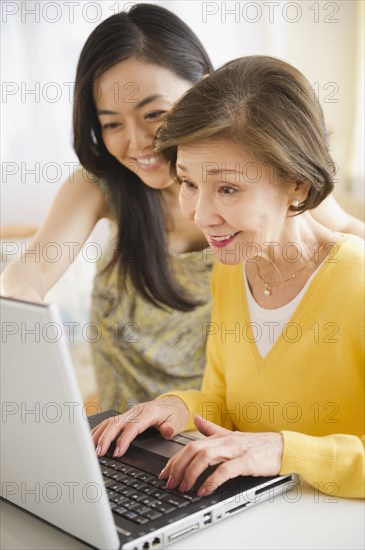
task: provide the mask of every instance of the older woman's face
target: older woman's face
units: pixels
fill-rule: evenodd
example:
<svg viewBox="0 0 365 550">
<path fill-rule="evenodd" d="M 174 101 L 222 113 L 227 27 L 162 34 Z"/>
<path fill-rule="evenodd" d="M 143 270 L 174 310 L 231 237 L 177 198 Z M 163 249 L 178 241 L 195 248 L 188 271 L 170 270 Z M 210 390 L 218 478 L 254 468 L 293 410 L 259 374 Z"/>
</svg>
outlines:
<svg viewBox="0 0 365 550">
<path fill-rule="evenodd" d="M 184 216 L 195 223 L 204 233 L 219 261 L 230 264 L 237 263 L 255 257 L 262 247 L 268 248 L 268 243 L 280 242 L 290 202 L 290 198 L 274 178 L 272 168 L 258 163 L 238 145 L 222 140 L 218 141 L 210 140 L 179 147 L 177 157 L 177 174 L 181 182 L 180 203 Z"/>
</svg>

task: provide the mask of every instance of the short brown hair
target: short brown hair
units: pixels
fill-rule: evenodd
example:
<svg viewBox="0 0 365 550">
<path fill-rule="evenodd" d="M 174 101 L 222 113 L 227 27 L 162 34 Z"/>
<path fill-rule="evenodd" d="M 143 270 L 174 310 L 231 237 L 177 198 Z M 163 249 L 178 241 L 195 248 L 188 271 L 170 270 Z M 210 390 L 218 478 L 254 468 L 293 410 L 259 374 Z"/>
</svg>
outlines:
<svg viewBox="0 0 365 550">
<path fill-rule="evenodd" d="M 172 174 L 176 175 L 175 168 L 178 146 L 208 139 L 224 139 L 243 146 L 258 162 L 272 166 L 285 186 L 286 182 L 309 183 L 310 187 L 306 198 L 298 207 L 290 206 L 291 210 L 298 213 L 317 207 L 333 190 L 335 165 L 328 151 L 327 136 L 322 109 L 307 79 L 296 69 L 287 63 L 269 56 L 249 56 L 233 60 L 212 73 L 187 92 L 177 103 L 167 116 L 157 135 L 154 148 L 169 163 Z"/>
</svg>

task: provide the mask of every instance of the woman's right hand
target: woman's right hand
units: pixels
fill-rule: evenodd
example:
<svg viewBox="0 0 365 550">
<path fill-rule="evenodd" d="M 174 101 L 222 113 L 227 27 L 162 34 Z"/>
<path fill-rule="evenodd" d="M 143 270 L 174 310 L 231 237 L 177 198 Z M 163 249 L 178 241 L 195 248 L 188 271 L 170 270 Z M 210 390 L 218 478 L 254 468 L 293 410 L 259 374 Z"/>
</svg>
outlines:
<svg viewBox="0 0 365 550">
<path fill-rule="evenodd" d="M 131 409 L 120 415 L 108 418 L 93 428 L 91 432 L 97 455 L 102 457 L 108 450 L 110 445 L 119 433 L 122 432 L 116 442 L 116 446 L 113 456 L 118 457 L 122 456 L 127 450 L 130 444 L 137 436 L 149 427 L 156 427 L 164 438 L 169 439 L 176 435 L 184 430 L 189 418 L 189 411 L 187 407 L 180 398 L 173 396 L 167 396 L 151 401 L 136 405 Z"/>
</svg>

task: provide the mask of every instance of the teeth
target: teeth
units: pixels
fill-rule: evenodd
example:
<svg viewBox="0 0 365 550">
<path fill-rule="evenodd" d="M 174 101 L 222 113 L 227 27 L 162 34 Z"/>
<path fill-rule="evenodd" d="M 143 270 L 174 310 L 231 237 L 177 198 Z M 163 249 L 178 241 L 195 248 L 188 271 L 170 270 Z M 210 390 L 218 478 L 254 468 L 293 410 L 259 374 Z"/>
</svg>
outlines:
<svg viewBox="0 0 365 550">
<path fill-rule="evenodd" d="M 221 242 L 219 241 L 224 241 L 229 239 L 235 235 L 227 235 L 229 236 L 217 237 L 213 237 L 212 236 L 213 240 L 217 241 Z"/>
<path fill-rule="evenodd" d="M 142 165 L 147 165 L 145 166 L 151 165 L 157 162 L 157 158 L 155 157 L 149 157 L 151 158 L 143 159 L 138 159 L 138 163 Z"/>
</svg>

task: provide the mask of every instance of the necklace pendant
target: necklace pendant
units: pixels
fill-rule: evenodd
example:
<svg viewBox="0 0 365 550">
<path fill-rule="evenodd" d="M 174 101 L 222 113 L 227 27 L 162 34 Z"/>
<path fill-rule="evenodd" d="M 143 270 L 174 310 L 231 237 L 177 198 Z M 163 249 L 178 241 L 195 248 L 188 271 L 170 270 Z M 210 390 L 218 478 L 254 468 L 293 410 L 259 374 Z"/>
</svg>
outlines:
<svg viewBox="0 0 365 550">
<path fill-rule="evenodd" d="M 265 282 L 264 296 L 269 296 L 271 295 L 271 291 L 268 285 Z"/>
</svg>

